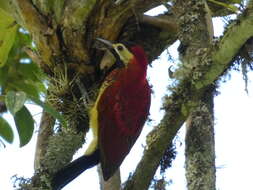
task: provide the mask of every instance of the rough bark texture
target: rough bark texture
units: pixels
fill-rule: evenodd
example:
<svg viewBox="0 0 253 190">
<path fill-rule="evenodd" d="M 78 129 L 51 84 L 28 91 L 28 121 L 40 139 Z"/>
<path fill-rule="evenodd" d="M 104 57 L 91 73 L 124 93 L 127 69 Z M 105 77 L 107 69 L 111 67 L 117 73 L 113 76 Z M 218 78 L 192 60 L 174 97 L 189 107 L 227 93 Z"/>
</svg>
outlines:
<svg viewBox="0 0 253 190">
<path fill-rule="evenodd" d="M 37 48 L 38 63 L 49 77 L 51 93 L 49 99 L 51 104 L 65 116 L 68 124 L 67 129 L 58 124 L 54 133 L 50 134 L 47 151 L 43 153 L 40 163 L 42 167 L 36 172 L 31 181 L 21 187 L 21 189 L 35 190 L 40 189 L 50 189 L 50 179 L 55 172 L 69 162 L 76 151 L 85 142 L 84 137 L 88 129 L 88 117 L 87 110 L 96 97 L 97 90 L 104 78 L 103 73 L 99 69 L 99 64 L 102 58 L 103 52 L 95 47 L 95 39 L 98 37 L 114 41 L 130 41 L 142 45 L 147 53 L 150 62 L 155 59 L 169 46 L 178 39 L 182 42 L 181 50 L 182 64 L 174 74 L 178 82 L 176 86 L 170 88 L 171 95 L 165 98 L 164 105 L 165 115 L 158 127 L 154 128 L 147 139 L 147 145 L 142 159 L 139 163 L 136 170 L 122 189 L 127 190 L 144 190 L 148 188 L 162 157 L 164 152 L 173 139 L 177 132 L 188 116 L 198 105 L 199 101 L 212 83 L 222 75 L 245 42 L 253 36 L 253 12 L 252 1 L 249 1 L 249 5 L 235 22 L 231 23 L 226 32 L 216 43 L 210 43 L 209 25 L 206 19 L 206 2 L 201 0 L 179 0 L 170 5 L 173 11 L 169 10 L 163 14 L 156 17 L 149 17 L 143 16 L 143 12 L 163 3 L 157 0 L 126 0 L 117 6 L 112 0 L 61 0 L 57 1 L 43 0 L 6 0 L 0 7 L 9 12 L 32 36 Z M 221 9 L 209 2 L 213 15 Z M 163 2 L 172 2 L 164 0 Z"/>
<path fill-rule="evenodd" d="M 200 102 L 195 102 L 197 106 L 191 111 L 189 118 L 187 119 L 186 144 L 185 157 L 187 186 L 188 190 L 215 190 L 215 162 L 213 124 L 213 102 L 212 89 L 216 87 L 209 86 L 205 91 L 199 101 Z M 181 26 L 187 23 L 192 26 L 189 30 L 181 33 L 181 47 L 182 49 L 181 54 L 182 64 L 186 67 L 195 67 L 202 64 L 203 56 L 205 53 L 205 49 L 210 49 L 213 36 L 213 30 L 211 16 L 207 4 L 203 1 L 196 2 L 178 1 L 175 7 L 176 14 L 181 17 L 179 24 Z M 199 76 L 193 74 L 192 79 Z M 196 56 L 197 51 L 201 54 Z M 200 12 L 198 7 L 202 7 Z M 192 9 L 187 8 L 191 5 Z M 194 27 L 195 23 L 198 27 Z"/>
<path fill-rule="evenodd" d="M 204 96 L 197 107 L 190 115 L 187 121 L 186 126 L 185 152 L 185 162 L 187 185 L 187 190 L 215 190 L 216 177 L 215 172 L 215 152 L 214 131 L 213 92 L 212 93 L 213 87 L 207 90 Z"/>
<path fill-rule="evenodd" d="M 45 154 L 47 150 L 49 139 L 49 138 L 53 133 L 53 127 L 55 123 L 55 119 L 48 113 L 47 112 L 43 112 L 42 115 L 39 128 L 37 140 L 35 156 L 34 167 L 35 170 L 39 169 L 41 167 L 40 165 L 41 159 Z"/>
</svg>

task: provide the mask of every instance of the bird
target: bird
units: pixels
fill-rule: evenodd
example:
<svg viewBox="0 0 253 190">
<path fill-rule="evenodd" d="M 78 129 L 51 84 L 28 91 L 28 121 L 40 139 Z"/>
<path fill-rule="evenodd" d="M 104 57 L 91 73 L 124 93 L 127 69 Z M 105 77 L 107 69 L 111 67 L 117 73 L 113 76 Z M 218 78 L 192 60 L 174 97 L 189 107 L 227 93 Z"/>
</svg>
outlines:
<svg viewBox="0 0 253 190">
<path fill-rule="evenodd" d="M 107 40 L 98 37 L 97 40 L 105 45 L 115 58 L 115 64 L 119 65 L 107 75 L 100 88 L 95 102 L 89 112 L 89 126 L 92 132 L 93 138 L 84 155 L 70 163 L 61 169 L 53 176 L 51 185 L 53 190 L 59 190 L 87 169 L 92 167 L 100 163 L 104 180 L 107 181 L 116 172 L 138 138 L 147 119 L 149 114 L 151 99 L 151 88 L 146 77 L 147 73 L 148 61 L 146 53 L 140 45 L 129 45 L 122 43 L 113 43 Z"/>
</svg>

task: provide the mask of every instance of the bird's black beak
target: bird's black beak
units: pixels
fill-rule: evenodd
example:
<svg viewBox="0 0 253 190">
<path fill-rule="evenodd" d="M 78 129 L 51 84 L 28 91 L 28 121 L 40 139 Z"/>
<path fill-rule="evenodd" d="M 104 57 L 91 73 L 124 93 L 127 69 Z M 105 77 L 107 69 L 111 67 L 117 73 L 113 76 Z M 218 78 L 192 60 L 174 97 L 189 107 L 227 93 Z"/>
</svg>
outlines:
<svg viewBox="0 0 253 190">
<path fill-rule="evenodd" d="M 95 39 L 102 43 L 109 49 L 113 49 L 113 43 L 112 43 L 109 41 L 101 38 L 97 38 Z"/>
<path fill-rule="evenodd" d="M 116 60 L 116 66 L 120 68 L 125 67 L 125 65 L 120 58 L 120 57 L 116 51 L 115 50 L 113 46 L 113 42 L 112 44 L 110 41 L 100 38 L 96 38 L 96 40 L 97 40 L 105 45 L 106 48 L 112 53 Z"/>
</svg>

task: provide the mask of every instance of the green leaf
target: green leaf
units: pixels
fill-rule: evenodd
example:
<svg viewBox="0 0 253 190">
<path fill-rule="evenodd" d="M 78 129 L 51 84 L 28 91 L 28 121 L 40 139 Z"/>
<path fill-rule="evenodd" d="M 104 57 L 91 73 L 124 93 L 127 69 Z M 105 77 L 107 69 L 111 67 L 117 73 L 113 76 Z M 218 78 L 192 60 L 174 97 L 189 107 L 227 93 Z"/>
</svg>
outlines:
<svg viewBox="0 0 253 190">
<path fill-rule="evenodd" d="M 27 64 L 19 64 L 18 67 L 18 73 L 21 75 L 25 76 L 26 79 L 29 79 L 34 81 L 35 82 L 41 82 L 45 77 L 40 69 L 35 63 L 31 63 Z"/>
<path fill-rule="evenodd" d="M 23 91 L 27 92 L 30 96 L 34 96 L 39 97 L 37 96 L 41 93 L 45 93 L 46 92 L 46 88 L 44 83 L 42 82 L 45 81 L 46 77 L 38 66 L 34 63 L 30 63 L 28 64 L 19 64 L 17 68 L 18 72 L 17 76 L 23 76 L 23 77 L 25 80 L 25 84 L 21 84 L 17 83 L 15 84 L 19 85 L 19 89 L 23 89 Z M 26 89 L 25 88 L 25 87 L 29 87 L 28 90 Z M 34 91 L 30 90 L 32 89 L 36 90 Z"/>
<path fill-rule="evenodd" d="M 64 127 L 66 127 L 66 122 L 62 115 L 58 112 L 51 106 L 50 105 L 45 103 L 38 99 L 33 97 L 29 97 L 32 101 L 40 106 L 47 112 L 53 116 L 55 118 L 59 120 L 63 126 Z"/>
<path fill-rule="evenodd" d="M 37 83 L 35 82 L 24 80 L 19 80 L 21 81 L 14 81 L 10 84 L 9 85 L 13 87 L 16 90 L 20 91 L 24 91 L 27 95 L 27 96 L 31 96 L 36 97 L 38 98 L 40 93 L 40 89 L 37 89 Z"/>
<path fill-rule="evenodd" d="M 9 143 L 12 143 L 13 141 L 14 136 L 13 133 L 11 126 L 9 124 L 4 118 L 0 117 L 0 136 Z"/>
<path fill-rule="evenodd" d="M 14 43 L 18 27 L 13 18 L 4 11 L 1 8 L 0 11 L 0 51 L 0 68 L 4 66 L 8 58 L 9 53 Z"/>
<path fill-rule="evenodd" d="M 4 0 L 0 0 L 0 8 L 7 11 L 8 9 L 9 11 L 9 6 L 10 6 L 8 1 Z"/>
<path fill-rule="evenodd" d="M 26 100 L 26 93 L 21 91 L 18 92 L 10 91 L 8 92 L 7 92 L 5 100 L 6 105 L 8 109 L 11 113 L 14 116 L 16 113 L 17 112 L 22 108 Z"/>
<path fill-rule="evenodd" d="M 235 5 L 233 5 L 225 3 L 215 0 L 208 0 L 208 1 L 213 3 L 224 7 L 230 10 L 235 13 L 239 10 Z"/>
<path fill-rule="evenodd" d="M 15 114 L 14 119 L 19 136 L 20 142 L 20 147 L 24 146 L 25 145 L 29 142 L 32 137 L 34 129 L 34 122 L 33 118 L 31 114 L 25 106 L 23 106 L 22 109 Z"/>
</svg>

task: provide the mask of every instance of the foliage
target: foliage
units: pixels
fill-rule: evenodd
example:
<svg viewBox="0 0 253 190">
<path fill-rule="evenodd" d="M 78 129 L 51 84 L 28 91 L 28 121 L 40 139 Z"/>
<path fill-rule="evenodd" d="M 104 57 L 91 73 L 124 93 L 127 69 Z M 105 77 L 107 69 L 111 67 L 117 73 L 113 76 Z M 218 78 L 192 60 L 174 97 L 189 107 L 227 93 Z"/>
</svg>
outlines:
<svg viewBox="0 0 253 190">
<path fill-rule="evenodd" d="M 11 142 L 9 143 L 13 142 L 13 132 L 10 126 L 6 120 L 1 117 L 0 118 L 0 133 L 3 139 L 4 138 L 7 142 Z"/>
<path fill-rule="evenodd" d="M 42 107 L 42 108 L 64 123 L 62 116 L 55 110 L 51 106 L 44 103 L 40 99 L 46 92 L 46 88 L 45 84 L 46 78 L 41 70 L 36 63 L 33 62 L 28 56 L 24 50 L 26 48 L 35 49 L 29 34 L 23 29 L 19 27 L 12 17 L 7 14 L 0 8 L 0 18 L 5 18 L 0 20 L 0 99 L 1 107 L 5 107 L 8 109 L 1 109 L 0 122 L 0 140 L 3 139 L 9 143 L 13 143 L 13 128 L 1 115 L 8 110 L 13 116 L 20 141 L 20 146 L 26 145 L 31 139 L 34 129 L 34 121 L 32 115 L 24 104 L 28 101 L 31 101 Z"/>
<path fill-rule="evenodd" d="M 236 22 L 228 28 L 226 33 L 218 40 L 216 45 L 213 44 L 210 23 L 211 15 L 206 6 L 206 1 L 168 1 L 168 11 L 160 17 L 145 17 L 142 13 L 161 4 L 156 1 L 142 1 L 134 0 L 113 2 L 108 0 L 82 0 L 72 3 L 62 0 L 51 1 L 29 0 L 5 1 L 9 3 L 16 21 L 29 31 L 29 33 L 23 29 L 7 14 L 0 11 L 0 114 L 8 111 L 13 115 L 20 138 L 20 145 L 22 146 L 29 142 L 34 130 L 34 120 L 25 105 L 26 101 L 31 101 L 39 105 L 65 125 L 62 115 L 40 99 L 46 92 L 45 83 L 46 79 L 37 64 L 41 65 L 50 78 L 49 89 L 53 91 L 47 99 L 59 105 L 56 109 L 66 116 L 72 117 L 68 121 L 72 128 L 60 128 L 54 132 L 50 123 L 46 120 L 46 129 L 50 128 L 49 134 L 39 135 L 44 143 L 35 148 L 43 153 L 37 155 L 40 165 L 44 167 L 42 172 L 38 169 L 31 181 L 27 181 L 32 188 L 28 189 L 38 189 L 36 185 L 46 178 L 50 178 L 53 173 L 71 160 L 74 153 L 83 143 L 84 139 L 81 133 L 88 124 L 88 118 L 87 109 L 82 107 L 86 99 L 92 92 L 94 86 L 98 87 L 104 76 L 100 76 L 99 65 L 102 55 L 100 51 L 93 47 L 93 41 L 97 36 L 114 41 L 130 41 L 143 46 L 151 61 L 178 38 L 184 46 L 185 50 L 181 57 L 182 65 L 189 65 L 178 80 L 165 104 L 165 114 L 160 124 L 150 133 L 152 137 L 135 172 L 125 185 L 124 189 L 147 189 L 160 162 L 161 172 L 170 166 L 171 157 L 175 155 L 171 144 L 172 140 L 192 110 L 196 109 L 197 101 L 204 96 L 206 91 L 227 69 L 240 48 L 248 38 L 252 36 L 252 7 L 238 18 Z M 236 12 L 239 0 L 207 0 L 214 16 L 222 16 Z M 9 143 L 13 141 L 13 127 L 0 115 L 0 137 Z M 167 183 L 163 178 L 153 182 L 153 189 L 166 189 Z M 28 46 L 32 53 L 36 52 L 37 57 L 30 59 L 23 49 Z M 78 77 L 88 92 L 83 93 L 80 86 L 76 83 Z M 74 129 L 78 128 L 71 135 L 68 129 Z M 50 175 L 45 178 L 44 171 Z M 33 45 L 30 35 L 34 37 Z M 129 23 L 134 23 L 131 28 Z M 77 115 L 76 110 L 81 110 Z M 71 146 L 66 146 L 67 142 Z M 74 139 L 76 143 L 70 139 Z"/>
<path fill-rule="evenodd" d="M 29 142 L 32 136 L 34 128 L 34 121 L 31 114 L 25 106 L 23 106 L 14 116 L 15 123 L 19 134 L 20 140 L 20 146 L 23 146 Z"/>
<path fill-rule="evenodd" d="M 17 27 L 17 26 L 13 18 L 8 15 L 2 10 L 0 8 L 0 18 L 6 18 L 0 20 L 0 59 L 0 68 L 4 66 L 8 58 L 8 55 L 11 48 L 14 43 L 16 35 Z"/>
</svg>

